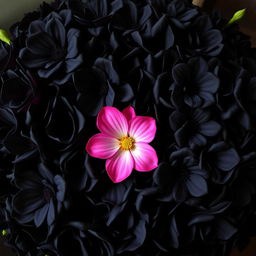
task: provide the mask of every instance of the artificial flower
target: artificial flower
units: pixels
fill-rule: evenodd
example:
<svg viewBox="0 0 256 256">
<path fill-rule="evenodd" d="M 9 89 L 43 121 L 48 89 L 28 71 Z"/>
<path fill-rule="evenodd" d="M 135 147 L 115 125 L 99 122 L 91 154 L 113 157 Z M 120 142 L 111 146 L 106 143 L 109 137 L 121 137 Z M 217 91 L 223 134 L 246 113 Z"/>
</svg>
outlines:
<svg viewBox="0 0 256 256">
<path fill-rule="evenodd" d="M 156 168 L 158 164 L 158 158 L 156 152 L 153 147 L 148 144 L 154 139 L 156 131 L 156 125 L 155 121 L 152 117 L 136 116 L 134 109 L 132 107 L 128 107 L 121 112 L 117 109 L 112 107 L 104 107 L 99 113 L 97 117 L 97 126 L 101 133 L 97 134 L 90 138 L 86 146 L 86 149 L 89 155 L 103 159 L 107 159 L 106 164 L 106 169 L 107 173 L 113 182 L 120 182 L 127 178 L 131 173 L 133 169 L 142 172 L 150 171 Z"/>
<path fill-rule="evenodd" d="M 13 214 L 19 223 L 27 224 L 33 221 L 36 227 L 38 227 L 42 225 L 45 220 L 49 226 L 53 224 L 56 220 L 56 215 L 60 212 L 64 202 L 65 196 L 65 182 L 60 175 L 53 175 L 44 164 L 39 164 L 39 165 L 25 172 L 22 172 L 21 165 L 17 165 L 15 173 L 16 181 L 16 186 L 20 189 L 18 193 L 14 196 L 13 201 Z"/>
<path fill-rule="evenodd" d="M 191 25 L 186 28 L 179 39 L 179 43 L 180 47 L 184 50 L 184 53 L 188 56 L 208 56 L 212 57 L 213 56 L 217 56 L 222 51 L 223 47 L 223 38 L 221 32 L 213 27 L 212 21 L 210 19 L 207 15 L 200 15 L 195 19 Z"/>
<path fill-rule="evenodd" d="M 208 68 L 207 63 L 201 58 L 191 58 L 187 64 L 183 63 L 177 64 L 173 69 L 173 75 L 174 83 L 171 88 L 172 94 L 172 99 L 173 103 L 176 107 L 181 106 L 185 104 L 192 108 L 201 107 L 206 107 L 214 104 L 215 100 L 215 96 L 217 91 L 219 87 L 219 82 L 218 78 L 207 70 Z"/>
<path fill-rule="evenodd" d="M 29 73 L 25 74 L 22 70 L 18 70 L 12 71 L 14 70 L 8 69 L 2 76 L 2 83 L 0 95 L 0 105 L 7 107 L 16 111 L 23 111 L 27 110 L 27 109 L 34 99 L 36 95 L 36 89 L 35 82 Z"/>
<path fill-rule="evenodd" d="M 30 69 L 37 68 L 39 77 L 44 78 L 48 78 L 60 70 L 65 71 L 56 76 L 55 83 L 61 84 L 65 82 L 70 78 L 71 74 L 82 62 L 82 56 L 78 51 L 77 45 L 80 32 L 74 28 L 66 29 L 66 27 L 71 21 L 71 10 L 62 10 L 59 14 L 54 12 L 50 14 L 42 20 L 37 20 L 31 23 L 29 29 L 29 34 L 26 43 L 26 47 L 21 50 L 19 56 L 23 64 Z"/>
<path fill-rule="evenodd" d="M 78 92 L 77 100 L 79 105 L 79 109 L 86 115 L 95 116 L 99 113 L 100 109 L 104 106 L 112 106 L 115 100 L 122 103 L 125 102 L 129 102 L 133 99 L 134 95 L 132 87 L 127 83 L 123 84 L 120 82 L 120 78 L 113 66 L 113 62 L 105 58 L 97 58 L 91 68 L 83 69 L 76 71 L 73 76 L 74 83 L 75 87 Z"/>
<path fill-rule="evenodd" d="M 182 147 L 188 144 L 191 148 L 203 146 L 207 144 L 207 138 L 216 136 L 220 132 L 221 128 L 220 124 L 215 121 L 216 120 L 211 120 L 211 116 L 209 111 L 204 110 L 200 109 L 193 109 L 195 110 L 183 111 L 175 110 L 170 116 L 169 121 L 171 127 L 175 133 L 174 134 L 177 144 Z"/>
</svg>

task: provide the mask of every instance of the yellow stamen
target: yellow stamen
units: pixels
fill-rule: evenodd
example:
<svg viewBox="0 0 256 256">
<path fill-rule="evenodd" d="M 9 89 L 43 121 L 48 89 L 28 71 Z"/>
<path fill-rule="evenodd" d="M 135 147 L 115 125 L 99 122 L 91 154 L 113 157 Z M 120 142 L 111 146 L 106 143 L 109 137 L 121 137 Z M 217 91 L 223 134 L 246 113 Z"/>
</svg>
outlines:
<svg viewBox="0 0 256 256">
<path fill-rule="evenodd" d="M 133 138 L 126 136 L 124 137 L 120 140 L 119 146 L 120 144 L 121 149 L 126 150 L 130 150 L 134 148 L 134 146 L 135 140 Z"/>
</svg>

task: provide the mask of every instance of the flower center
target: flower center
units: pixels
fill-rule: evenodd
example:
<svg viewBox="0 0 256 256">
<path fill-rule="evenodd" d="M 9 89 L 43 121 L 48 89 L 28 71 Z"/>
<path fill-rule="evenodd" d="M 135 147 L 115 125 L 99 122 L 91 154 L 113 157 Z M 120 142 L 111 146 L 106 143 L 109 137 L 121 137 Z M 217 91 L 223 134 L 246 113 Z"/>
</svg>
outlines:
<svg viewBox="0 0 256 256">
<path fill-rule="evenodd" d="M 62 60 L 65 56 L 66 54 L 65 50 L 60 48 L 56 48 L 52 53 L 52 58 L 54 61 L 58 61 Z"/>
<path fill-rule="evenodd" d="M 134 148 L 134 146 L 135 140 L 133 138 L 126 136 L 124 137 L 120 140 L 119 146 L 120 144 L 121 149 L 125 150 L 129 150 Z"/>
<path fill-rule="evenodd" d="M 47 188 L 46 187 L 43 191 L 43 197 L 46 203 L 49 203 L 53 195 L 51 191 Z"/>
</svg>

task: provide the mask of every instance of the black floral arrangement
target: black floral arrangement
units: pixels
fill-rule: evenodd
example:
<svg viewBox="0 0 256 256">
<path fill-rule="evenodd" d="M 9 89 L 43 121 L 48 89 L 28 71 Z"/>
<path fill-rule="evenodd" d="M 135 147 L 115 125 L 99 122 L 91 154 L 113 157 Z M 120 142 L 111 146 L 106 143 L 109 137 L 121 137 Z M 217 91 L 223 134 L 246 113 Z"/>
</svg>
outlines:
<svg viewBox="0 0 256 256">
<path fill-rule="evenodd" d="M 11 43 L 1 42 L 0 63 L 1 78 L 0 97 L 0 228 L 5 241 L 19 256 L 110 256 L 114 255 L 127 256 L 218 256 L 229 255 L 231 248 L 235 246 L 242 248 L 246 245 L 247 238 L 255 233 L 256 220 L 256 55 L 248 37 L 238 32 L 237 25 L 226 26 L 227 22 L 216 11 L 209 15 L 188 1 L 182 0 L 66 0 L 43 5 L 36 11 L 28 14 L 10 29 Z M 154 139 L 151 144 L 157 154 L 158 164 L 151 172 L 133 172 L 122 182 L 112 182 L 107 174 L 104 160 L 92 157 L 85 148 L 90 138 L 97 133 L 96 118 L 104 106 L 121 110 L 132 107 L 138 115 L 154 118 L 157 127 Z M 127 140 L 124 147 L 131 148 L 133 140 Z"/>
</svg>

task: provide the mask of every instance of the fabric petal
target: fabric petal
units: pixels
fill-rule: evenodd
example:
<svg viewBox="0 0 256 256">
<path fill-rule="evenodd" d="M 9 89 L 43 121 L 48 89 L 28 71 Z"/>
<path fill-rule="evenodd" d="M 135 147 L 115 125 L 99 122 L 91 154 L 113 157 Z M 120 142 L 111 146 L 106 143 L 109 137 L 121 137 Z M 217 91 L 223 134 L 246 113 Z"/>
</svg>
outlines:
<svg viewBox="0 0 256 256">
<path fill-rule="evenodd" d="M 41 207 L 44 205 L 44 202 L 41 198 L 40 190 L 34 189 L 25 189 L 27 190 L 22 190 L 17 193 L 14 198 L 13 203 L 14 206 L 13 207 L 15 211 L 23 215 L 25 215 L 32 212 Z"/>
<path fill-rule="evenodd" d="M 34 55 L 38 55 L 41 57 L 46 57 L 50 58 L 52 50 L 55 49 L 56 45 L 53 38 L 47 33 L 45 32 L 40 32 L 42 33 L 37 33 L 33 35 L 27 39 L 27 49 L 29 49 Z"/>
<path fill-rule="evenodd" d="M 240 158 L 236 150 L 232 148 L 225 150 L 217 153 L 215 159 L 215 164 L 217 167 L 218 168 L 223 171 L 229 171 L 236 167 L 240 161 Z"/>
<path fill-rule="evenodd" d="M 46 78 L 48 78 L 53 74 L 62 66 L 63 62 L 60 62 L 58 63 L 53 67 L 49 69 L 39 69 L 38 72 L 39 77 Z"/>
<path fill-rule="evenodd" d="M 118 95 L 118 100 L 119 98 L 120 102 L 127 102 L 133 99 L 134 95 L 134 93 L 132 87 L 127 83 L 122 85 L 121 85 L 116 88 L 117 90 L 116 94 Z"/>
<path fill-rule="evenodd" d="M 213 121 L 209 121 L 205 123 L 200 125 L 199 128 L 199 132 L 205 136 L 207 136 L 211 137 L 217 135 L 221 129 L 221 127 L 217 122 Z"/>
<path fill-rule="evenodd" d="M 126 118 L 128 122 L 129 121 L 135 117 L 136 117 L 135 111 L 133 107 L 129 106 L 123 110 L 122 113 Z"/>
<path fill-rule="evenodd" d="M 22 48 L 19 54 L 20 59 L 21 58 L 23 64 L 27 66 L 25 67 L 32 68 L 38 68 L 42 67 L 49 61 L 47 57 L 45 57 L 35 56 L 35 54 L 31 52 L 32 51 L 27 48 Z"/>
<path fill-rule="evenodd" d="M 207 141 L 205 137 L 200 134 L 198 134 L 194 135 L 194 136 L 190 138 L 189 143 L 190 146 L 193 147 L 201 147 L 207 144 Z"/>
<path fill-rule="evenodd" d="M 155 119 L 151 117 L 141 116 L 137 116 L 131 120 L 129 124 L 129 136 L 130 136 L 135 139 L 136 142 L 140 142 L 149 143 L 154 139 L 156 131 L 156 124 Z"/>
<path fill-rule="evenodd" d="M 173 193 L 174 200 L 177 202 L 181 202 L 185 200 L 186 199 L 188 195 L 188 191 L 187 186 L 184 185 L 184 183 L 179 181 L 174 184 Z"/>
<path fill-rule="evenodd" d="M 102 133 L 98 134 L 97 134 L 90 138 L 86 146 L 86 150 L 88 153 L 90 155 L 94 157 L 102 159 L 106 159 L 110 158 L 118 151 L 119 147 L 119 141 L 116 139 L 107 135 L 101 134 Z"/>
<path fill-rule="evenodd" d="M 97 126 L 98 128 L 103 134 L 120 139 L 125 136 L 127 136 L 128 130 L 128 123 L 124 115 L 117 109 L 113 107 L 104 107 L 99 113 L 97 117 Z"/>
<path fill-rule="evenodd" d="M 69 73 L 73 71 L 79 66 L 80 66 L 83 61 L 83 57 L 81 53 L 80 56 L 79 54 L 76 58 L 68 59 L 66 61 L 66 72 Z"/>
<path fill-rule="evenodd" d="M 49 205 L 47 217 L 47 224 L 50 226 L 55 220 L 55 209 L 54 204 L 52 198 L 49 203 Z"/>
<path fill-rule="evenodd" d="M 134 159 L 134 169 L 138 171 L 147 172 L 145 171 L 150 171 L 158 167 L 158 158 L 156 152 L 154 148 L 148 144 L 139 142 L 140 143 L 135 143 L 135 149 L 131 151 L 131 153 Z"/>
<path fill-rule="evenodd" d="M 45 23 L 43 21 L 39 20 L 36 20 L 32 22 L 29 27 L 28 31 L 30 36 L 33 34 L 41 32 L 44 32 L 45 30 Z"/>
<path fill-rule="evenodd" d="M 57 43 L 61 45 L 62 49 L 63 48 L 65 47 L 66 35 L 65 27 L 64 26 L 59 19 L 54 18 L 49 20 L 46 25 L 46 32 L 48 32 L 48 34 L 52 35 L 54 39 L 55 39 Z"/>
<path fill-rule="evenodd" d="M 46 219 L 47 211 L 48 213 L 49 204 L 46 204 L 46 205 L 36 211 L 34 219 L 34 222 L 36 226 L 37 227 L 41 226 L 45 219 Z"/>
<path fill-rule="evenodd" d="M 202 99 L 197 95 L 193 95 L 191 96 L 185 95 L 184 100 L 185 103 L 189 106 L 193 108 L 199 107 L 202 103 Z"/>
<path fill-rule="evenodd" d="M 78 49 L 77 45 L 78 43 L 78 39 L 80 34 L 79 30 L 72 28 L 68 31 L 68 32 L 67 36 L 68 40 L 67 54 L 66 58 L 68 59 L 75 58 L 78 54 Z"/>
<path fill-rule="evenodd" d="M 106 169 L 107 173 L 111 180 L 115 183 L 120 182 L 127 178 L 131 173 L 134 167 L 134 160 L 129 150 L 119 150 L 112 158 L 107 160 L 106 163 Z"/>
<path fill-rule="evenodd" d="M 191 195 L 195 197 L 199 197 L 204 195 L 207 194 L 208 190 L 207 184 L 204 178 L 199 175 L 193 174 L 191 175 L 190 175 L 186 182 L 187 187 Z"/>
<path fill-rule="evenodd" d="M 219 79 L 212 74 L 208 72 L 207 73 L 198 78 L 198 83 L 197 85 L 200 91 L 205 92 L 216 93 L 219 87 Z"/>
</svg>

